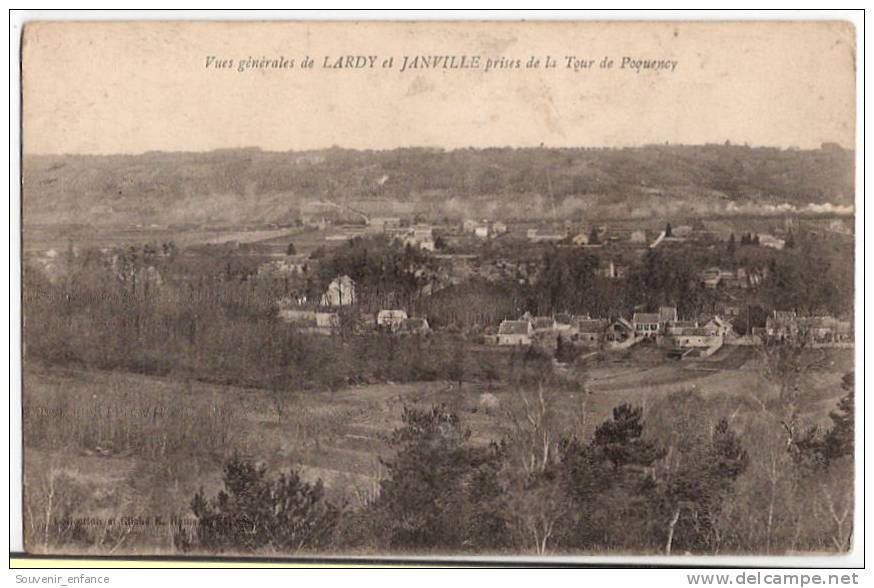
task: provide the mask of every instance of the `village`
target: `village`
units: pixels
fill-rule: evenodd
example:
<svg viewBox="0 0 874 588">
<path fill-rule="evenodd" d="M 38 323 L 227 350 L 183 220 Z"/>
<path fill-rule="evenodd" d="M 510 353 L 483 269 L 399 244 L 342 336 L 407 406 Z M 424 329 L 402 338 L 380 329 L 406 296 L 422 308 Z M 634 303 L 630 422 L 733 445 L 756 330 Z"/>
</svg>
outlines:
<svg viewBox="0 0 874 588">
<path fill-rule="evenodd" d="M 103 247 L 96 253 L 122 280 L 158 289 L 166 279 L 193 280 L 189 265 L 219 258 L 232 261 L 218 261 L 208 278 L 269 285 L 275 293 L 276 318 L 308 334 L 331 336 L 344 331 L 379 332 L 400 336 L 427 336 L 434 331 L 462 332 L 480 343 L 501 348 L 532 346 L 554 354 L 560 345 L 570 346 L 575 356 L 628 349 L 639 344 L 663 349 L 665 358 L 709 357 L 725 345 L 757 345 L 765 342 L 802 343 L 813 346 L 851 346 L 853 329 L 849 320 L 821 313 L 806 315 L 790 308 L 767 307 L 758 294 L 773 280 L 774 256 L 793 248 L 799 233 L 809 239 L 852 238 L 843 218 L 814 218 L 754 219 L 746 232 L 737 222 L 693 220 L 688 224 L 619 221 L 582 224 L 577 222 L 474 220 L 428 222 L 416 217 L 377 217 L 332 204 L 318 203 L 304 208 L 300 223 L 291 231 L 268 231 L 267 239 L 215 241 L 181 250 L 173 242 L 132 247 Z M 505 308 L 502 316 L 455 320 L 452 325 L 428 315 L 425 300 L 475 281 L 532 287 L 543 280 L 543 255 L 554 252 L 591 258 L 593 287 L 609 290 L 629 281 L 630 268 L 639 267 L 646 255 L 670 250 L 680 255 L 687 251 L 699 252 L 699 259 L 691 262 L 696 291 L 710 298 L 697 312 L 682 312 L 683 299 L 656 305 L 636 304 L 625 313 L 611 307 L 600 313 L 576 313 L 570 308 L 552 308 L 548 314 Z M 403 304 L 394 291 L 377 298 L 348 274 L 326 275 L 322 259 L 356 242 L 381 244 L 415 255 L 402 270 L 412 277 L 414 288 Z M 68 252 L 44 251 L 30 258 L 50 278 L 64 275 L 64 259 L 81 255 L 72 243 Z M 162 261 L 190 258 L 183 273 Z M 729 263 L 700 266 L 700 256 Z M 739 261 L 734 254 L 738 249 L 751 252 Z"/>
<path fill-rule="evenodd" d="M 664 350 L 666 358 L 708 357 L 725 345 L 758 345 L 765 342 L 800 343 L 816 347 L 828 346 L 843 347 L 852 345 L 852 323 L 829 315 L 802 316 L 792 309 L 768 308 L 760 324 L 750 324 L 748 316 L 740 329 L 734 325 L 748 310 L 748 294 L 762 287 L 771 278 L 767 262 L 754 265 L 731 267 L 708 266 L 695 270 L 699 287 L 716 295 L 710 312 L 681 317 L 676 305 L 640 310 L 627 315 L 595 316 L 562 312 L 536 316 L 527 311 L 496 323 L 479 325 L 483 344 L 503 347 L 534 346 L 554 353 L 560 344 L 570 345 L 582 355 L 597 350 L 624 350 L 636 345 L 650 345 Z M 706 229 L 704 224 L 671 226 L 669 221 L 661 231 L 630 227 L 610 227 L 605 223 L 593 224 L 589 230 L 573 230 L 572 222 L 559 227 L 545 223 L 515 227 L 518 241 L 526 241 L 533 247 L 556 247 L 596 254 L 598 263 L 593 276 L 609 281 L 626 279 L 629 267 L 648 251 L 688 244 L 711 249 L 724 247 L 729 253 L 744 245 L 780 251 L 795 246 L 793 228 L 814 236 L 824 231 L 846 232 L 844 223 L 840 219 L 802 225 L 796 220 L 788 219 L 771 234 L 748 232 L 725 237 Z M 387 235 L 390 242 L 432 254 L 443 264 L 436 270 L 418 270 L 430 273 L 419 294 L 430 295 L 474 277 L 495 280 L 537 281 L 537 259 L 483 254 L 483 248 L 491 253 L 499 242 L 512 240 L 511 227 L 506 222 L 465 219 L 459 226 L 448 227 L 393 217 L 368 218 L 364 233 Z M 310 333 L 329 335 L 339 332 L 341 323 L 340 308 L 359 307 L 355 281 L 348 275 L 336 276 L 313 305 L 304 295 L 280 299 L 277 317 Z M 433 330 L 427 316 L 415 316 L 410 308 L 389 307 L 361 313 L 359 326 L 400 336 L 427 335 Z M 258 275 L 284 279 L 290 275 L 305 276 L 312 261 L 294 255 L 260 265 Z M 331 226 L 324 218 L 306 220 L 324 232 Z"/>
</svg>

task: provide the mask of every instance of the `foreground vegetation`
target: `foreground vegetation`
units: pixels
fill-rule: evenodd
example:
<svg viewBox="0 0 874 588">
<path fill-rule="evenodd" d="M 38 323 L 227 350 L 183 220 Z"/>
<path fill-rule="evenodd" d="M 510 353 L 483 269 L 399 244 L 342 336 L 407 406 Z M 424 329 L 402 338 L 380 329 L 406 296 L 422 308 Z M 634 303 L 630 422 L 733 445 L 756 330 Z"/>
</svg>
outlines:
<svg viewBox="0 0 874 588">
<path fill-rule="evenodd" d="M 49 371 L 30 375 L 25 408 L 26 481 L 28 548 L 37 551 L 136 551 L 257 554 L 346 553 L 581 553 L 585 552 L 684 553 L 773 553 L 847 550 L 852 539 L 852 380 L 848 376 L 830 396 L 844 395 L 825 420 L 821 420 L 823 390 L 793 398 L 765 379 L 750 398 L 708 394 L 705 382 L 668 391 L 584 393 L 553 381 L 521 382 L 484 393 L 484 383 L 466 384 L 466 392 L 442 384 L 428 391 L 417 385 L 386 390 L 376 386 L 341 391 L 332 396 L 299 397 L 279 421 L 267 392 L 117 375 Z M 820 384 L 828 391 L 836 382 L 829 378 Z"/>
</svg>

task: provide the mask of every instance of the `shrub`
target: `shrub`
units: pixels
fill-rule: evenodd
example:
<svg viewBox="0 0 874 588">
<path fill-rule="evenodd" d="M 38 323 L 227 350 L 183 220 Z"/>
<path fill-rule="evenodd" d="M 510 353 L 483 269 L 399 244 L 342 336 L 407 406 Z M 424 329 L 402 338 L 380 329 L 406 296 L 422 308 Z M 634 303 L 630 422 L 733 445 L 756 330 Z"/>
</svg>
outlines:
<svg viewBox="0 0 874 588">
<path fill-rule="evenodd" d="M 298 471 L 292 470 L 270 480 L 266 467 L 235 455 L 226 464 L 224 470 L 224 489 L 211 499 L 205 497 L 202 489 L 196 493 L 191 503 L 191 508 L 198 522 L 193 541 L 181 533 L 177 533 L 177 545 L 184 550 L 197 549 L 224 552 L 253 552 L 268 549 L 286 553 L 318 549 L 330 544 L 341 510 L 326 499 L 321 479 L 314 484 L 303 481 Z"/>
</svg>

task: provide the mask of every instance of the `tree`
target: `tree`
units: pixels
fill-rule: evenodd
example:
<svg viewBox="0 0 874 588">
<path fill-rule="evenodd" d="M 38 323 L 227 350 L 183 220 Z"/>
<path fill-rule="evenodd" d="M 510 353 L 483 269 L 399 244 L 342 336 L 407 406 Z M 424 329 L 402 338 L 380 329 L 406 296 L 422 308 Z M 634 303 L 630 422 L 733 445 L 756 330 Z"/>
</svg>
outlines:
<svg viewBox="0 0 874 588">
<path fill-rule="evenodd" d="M 295 255 L 296 254 L 296 250 L 295 246 L 293 242 L 289 242 L 289 243 L 286 249 L 286 255 L 291 256 Z"/>
<path fill-rule="evenodd" d="M 457 382 L 459 392 L 461 391 L 465 374 L 464 363 L 466 355 L 466 351 L 463 344 L 458 344 L 454 346 L 451 357 L 448 362 L 446 375 L 449 380 Z"/>
<path fill-rule="evenodd" d="M 589 549 L 598 545 L 631 549 L 652 548 L 656 545 L 650 527 L 658 516 L 657 507 L 659 502 L 651 472 L 654 465 L 665 453 L 655 441 L 643 439 L 642 409 L 624 404 L 614 408 L 612 418 L 599 425 L 588 444 L 575 437 L 562 439 L 559 450 L 562 475 L 569 500 L 573 503 L 572 513 L 566 525 L 564 541 L 580 549 Z"/>
<path fill-rule="evenodd" d="M 555 394 L 540 383 L 535 391 L 525 388 L 519 390 L 517 399 L 507 407 L 506 414 L 509 426 L 503 442 L 504 456 L 502 478 L 506 493 L 505 501 L 508 508 L 508 526 L 516 545 L 524 550 L 542 554 L 552 547 L 561 533 L 560 528 L 572 512 L 572 507 L 560 473 L 559 459 L 560 427 L 558 421 L 560 415 L 555 406 Z"/>
<path fill-rule="evenodd" d="M 795 239 L 793 233 L 791 229 L 789 229 L 786 237 L 784 245 L 785 249 L 794 249 L 795 245 Z"/>
<path fill-rule="evenodd" d="M 554 393 L 550 392 L 542 383 L 538 383 L 535 390 L 530 390 L 524 387 L 518 391 L 516 399 L 506 407 L 506 415 L 509 428 L 507 435 L 508 455 L 526 475 L 544 472 L 556 458 L 555 450 L 559 441 L 556 423 L 557 416 L 555 408 Z"/>
<path fill-rule="evenodd" d="M 648 466 L 663 455 L 663 451 L 653 442 L 642 438 L 643 426 L 642 419 L 643 409 L 624 403 L 613 409 L 612 419 L 601 424 L 595 431 L 592 443 L 593 448 L 599 451 L 617 469 L 627 465 Z"/>
<path fill-rule="evenodd" d="M 852 371 L 844 375 L 841 385 L 847 394 L 839 400 L 837 410 L 831 412 L 832 427 L 825 436 L 824 445 L 826 455 L 830 461 L 844 456 L 854 456 L 854 375 Z"/>
<path fill-rule="evenodd" d="M 224 466 L 224 488 L 212 499 L 205 498 L 202 487 L 195 495 L 190 505 L 198 521 L 193 543 L 179 531 L 175 539 L 182 549 L 200 548 L 211 551 L 230 552 L 254 552 L 268 548 L 285 553 L 295 553 L 305 549 L 313 549 L 328 546 L 341 511 L 326 499 L 321 479 L 314 484 L 303 481 L 297 471 L 292 470 L 270 480 L 266 466 L 234 455 Z"/>
<path fill-rule="evenodd" d="M 542 262 L 542 270 L 538 279 L 531 291 L 531 305 L 540 313 L 573 312 L 586 312 L 596 291 L 594 272 L 598 263 L 598 259 L 587 253 L 579 253 L 570 249 L 558 249 L 554 248 L 544 254 Z"/>
<path fill-rule="evenodd" d="M 596 227 L 593 227 L 590 232 L 588 239 L 588 243 L 591 245 L 595 245 L 600 244 L 600 241 L 598 231 Z"/>
<path fill-rule="evenodd" d="M 571 363 L 578 357 L 578 353 L 574 345 L 570 341 L 565 340 L 563 336 L 559 335 L 557 339 L 555 357 L 556 361 L 563 363 Z"/>
<path fill-rule="evenodd" d="M 727 420 L 723 418 L 717 423 L 708 441 L 703 445 L 695 444 L 666 482 L 664 493 L 668 514 L 665 553 L 669 555 L 677 544 L 690 551 L 706 551 L 711 547 L 713 540 L 714 521 L 725 497 L 730 491 L 733 483 L 748 466 L 749 458 L 738 437 L 729 427 Z"/>
<path fill-rule="evenodd" d="M 469 491 L 476 473 L 495 456 L 490 449 L 471 448 L 468 444 L 470 431 L 463 427 L 457 415 L 442 405 L 426 410 L 404 407 L 401 417 L 404 424 L 393 432 L 389 444 L 397 449 L 394 458 L 383 462 L 388 476 L 380 483 L 381 493 L 372 507 L 374 516 L 379 519 L 385 540 L 390 547 L 417 549 L 460 549 L 465 541 L 471 509 Z"/>
<path fill-rule="evenodd" d="M 727 250 L 728 255 L 733 256 L 736 250 L 736 245 L 735 236 L 732 232 L 728 241 Z"/>
<path fill-rule="evenodd" d="M 672 229 L 671 224 L 669 221 L 666 225 L 665 230 L 665 237 L 672 237 Z"/>
</svg>

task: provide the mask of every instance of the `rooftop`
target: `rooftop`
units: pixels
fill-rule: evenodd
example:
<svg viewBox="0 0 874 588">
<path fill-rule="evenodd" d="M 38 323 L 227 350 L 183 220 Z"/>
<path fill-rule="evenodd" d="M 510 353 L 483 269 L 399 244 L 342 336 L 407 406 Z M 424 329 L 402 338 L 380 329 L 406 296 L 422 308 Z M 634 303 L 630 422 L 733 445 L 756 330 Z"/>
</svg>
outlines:
<svg viewBox="0 0 874 588">
<path fill-rule="evenodd" d="M 515 334 L 520 335 L 524 334 L 525 335 L 530 334 L 531 324 L 528 320 L 505 320 L 500 325 L 499 330 L 499 334 L 504 335 L 511 335 Z"/>
<path fill-rule="evenodd" d="M 632 321 L 635 323 L 657 323 L 661 322 L 659 313 L 634 313 Z"/>
</svg>

